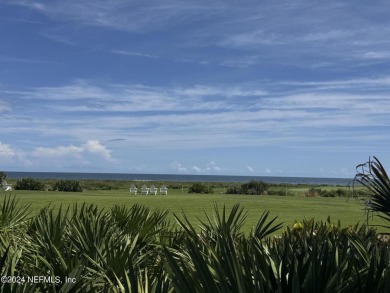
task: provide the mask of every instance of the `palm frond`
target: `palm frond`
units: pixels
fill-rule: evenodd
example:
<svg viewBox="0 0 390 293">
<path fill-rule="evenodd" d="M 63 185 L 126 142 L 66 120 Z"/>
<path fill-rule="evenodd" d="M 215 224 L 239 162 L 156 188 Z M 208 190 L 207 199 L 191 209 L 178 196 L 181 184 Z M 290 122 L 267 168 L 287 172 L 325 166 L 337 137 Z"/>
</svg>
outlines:
<svg viewBox="0 0 390 293">
<path fill-rule="evenodd" d="M 387 222 L 390 222 L 390 180 L 385 169 L 379 160 L 375 157 L 364 164 L 360 164 L 357 168 L 358 172 L 355 176 L 354 181 L 362 185 L 366 188 L 368 195 L 368 200 L 365 201 L 366 208 L 370 211 L 379 213 L 379 216 Z"/>
</svg>

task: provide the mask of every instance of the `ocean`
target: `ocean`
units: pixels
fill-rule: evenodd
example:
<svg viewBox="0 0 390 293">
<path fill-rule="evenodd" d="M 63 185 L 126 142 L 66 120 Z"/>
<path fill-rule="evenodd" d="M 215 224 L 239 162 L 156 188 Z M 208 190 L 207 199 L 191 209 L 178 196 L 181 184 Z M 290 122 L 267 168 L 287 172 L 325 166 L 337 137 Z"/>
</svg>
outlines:
<svg viewBox="0 0 390 293">
<path fill-rule="evenodd" d="M 188 175 L 166 174 L 133 174 L 111 173 L 68 173 L 46 172 L 6 172 L 7 176 L 12 179 L 28 178 L 42 179 L 87 180 L 112 180 L 135 181 L 161 181 L 184 182 L 237 182 L 241 183 L 250 181 L 251 180 L 261 180 L 268 183 L 281 184 L 279 183 L 296 184 L 323 185 L 339 185 L 346 186 L 352 183 L 352 178 L 326 178 L 304 177 L 288 177 L 266 176 L 238 176 L 216 175 Z"/>
</svg>

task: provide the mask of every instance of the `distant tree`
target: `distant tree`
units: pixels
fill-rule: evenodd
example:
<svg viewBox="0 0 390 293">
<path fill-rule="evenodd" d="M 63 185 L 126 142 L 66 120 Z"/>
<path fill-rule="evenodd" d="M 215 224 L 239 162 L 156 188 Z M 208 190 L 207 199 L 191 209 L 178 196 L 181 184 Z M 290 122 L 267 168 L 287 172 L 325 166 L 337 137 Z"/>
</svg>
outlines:
<svg viewBox="0 0 390 293">
<path fill-rule="evenodd" d="M 7 178 L 7 174 L 5 172 L 1 171 L 0 172 L 0 182 L 1 182 Z"/>
</svg>

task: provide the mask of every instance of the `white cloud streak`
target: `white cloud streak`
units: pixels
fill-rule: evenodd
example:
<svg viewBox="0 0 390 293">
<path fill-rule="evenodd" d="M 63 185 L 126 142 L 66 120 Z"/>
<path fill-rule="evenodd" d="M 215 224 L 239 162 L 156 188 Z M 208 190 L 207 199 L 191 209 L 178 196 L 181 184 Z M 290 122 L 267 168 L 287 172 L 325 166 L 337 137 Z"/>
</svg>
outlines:
<svg viewBox="0 0 390 293">
<path fill-rule="evenodd" d="M 138 52 L 123 50 L 111 50 L 110 52 L 114 54 L 122 55 L 127 56 L 139 57 L 153 59 L 159 59 L 160 57 L 156 55 L 149 54 Z"/>
<path fill-rule="evenodd" d="M 62 137 L 76 137 L 78 141 L 88 139 L 90 143 L 76 147 L 100 153 L 101 157 L 110 158 L 110 152 L 94 141 L 94 137 L 103 137 L 108 141 L 121 138 L 123 143 L 128 143 L 141 148 L 155 148 L 157 141 L 160 148 L 182 148 L 270 145 L 283 143 L 289 145 L 294 142 L 321 143 L 341 138 L 345 141 L 354 142 L 368 136 L 374 127 L 389 127 L 390 100 L 386 97 L 390 84 L 388 76 L 375 79 L 335 81 L 325 82 L 289 82 L 270 84 L 265 83 L 259 88 L 254 85 L 233 87 L 201 85 L 165 88 L 136 85 L 115 85 L 99 86 L 83 81 L 61 87 L 49 87 L 27 90 L 19 92 L 2 91 L 10 99 L 32 102 L 15 117 L 9 106 L 7 117 L 3 119 L 4 133 L 34 133 L 38 136 L 57 137 L 60 132 Z M 377 139 L 386 140 L 386 135 L 382 132 L 377 132 Z M 273 90 L 278 84 L 283 88 L 280 92 Z M 54 149 L 60 153 L 70 149 Z M 289 93 L 294 92 L 297 87 L 301 93 Z M 365 85 L 366 91 L 358 92 Z M 36 100 L 48 101 L 44 103 L 37 103 Z"/>
<path fill-rule="evenodd" d="M 254 173 L 255 171 L 253 170 L 255 169 L 250 166 L 246 166 L 246 168 L 250 173 Z"/>
<path fill-rule="evenodd" d="M 197 46 L 223 47 L 244 50 L 244 54 L 237 58 L 218 58 L 217 63 L 226 66 L 243 68 L 264 63 L 291 63 L 295 66 L 316 67 L 320 66 L 333 67 L 338 63 L 345 62 L 352 66 L 358 66 L 374 59 L 389 60 L 390 38 L 389 21 L 386 17 L 390 10 L 390 6 L 382 1 L 373 6 L 361 1 L 351 3 L 335 1 L 329 1 L 313 4 L 306 1 L 294 1 L 294 3 L 281 3 L 246 1 L 239 5 L 233 2 L 219 1 L 189 1 L 169 0 L 149 2 L 120 0 L 116 1 L 91 0 L 81 1 L 72 0 L 64 1 L 32 1 L 23 0 L 13 1 L 1 0 L 0 3 L 22 6 L 31 9 L 52 19 L 79 25 L 100 27 L 144 34 L 184 26 L 187 30 L 175 40 L 184 46 Z M 156 58 L 155 54 L 146 54 L 135 51 L 113 50 L 117 54 L 124 54 L 148 58 Z M 65 41 L 62 36 L 58 41 Z M 378 53 L 377 48 L 382 48 Z M 265 52 L 264 48 L 270 49 Z"/>
</svg>

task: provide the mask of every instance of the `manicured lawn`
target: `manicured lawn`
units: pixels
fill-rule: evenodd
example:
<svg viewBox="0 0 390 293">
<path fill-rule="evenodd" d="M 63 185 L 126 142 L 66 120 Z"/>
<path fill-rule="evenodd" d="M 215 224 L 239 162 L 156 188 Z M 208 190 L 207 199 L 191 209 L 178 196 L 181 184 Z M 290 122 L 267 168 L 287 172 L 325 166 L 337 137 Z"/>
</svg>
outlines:
<svg viewBox="0 0 390 293">
<path fill-rule="evenodd" d="M 183 194 L 181 189 L 170 189 L 168 195 L 160 196 L 154 196 L 130 195 L 128 189 L 110 190 L 85 191 L 81 193 L 74 193 L 43 191 L 14 191 L 10 192 L 0 191 L 0 201 L 2 202 L 5 195 L 15 195 L 19 198 L 21 203 L 31 204 L 31 209 L 34 214 L 41 208 L 49 204 L 56 207 L 63 206 L 71 206 L 76 203 L 80 204 L 84 202 L 108 209 L 114 205 L 123 205 L 130 206 L 134 204 L 141 204 L 153 208 L 166 209 L 170 211 L 170 216 L 173 221 L 173 213 L 180 214 L 182 209 L 190 220 L 196 223 L 197 218 L 205 220 L 205 211 L 211 216 L 214 204 L 218 204 L 221 209 L 225 204 L 229 209 L 236 203 L 240 203 L 247 213 L 247 220 L 244 229 L 248 232 L 256 223 L 264 210 L 269 210 L 271 218 L 278 216 L 278 221 L 290 226 L 296 221 L 300 221 L 305 218 L 325 221 L 329 215 L 333 222 L 341 221 L 342 226 L 354 225 L 358 222 L 363 223 L 366 219 L 361 202 L 354 199 L 317 197 L 310 198 L 299 196 L 267 196 L 245 195 L 230 195 L 220 194 L 221 190 L 215 190 L 216 193 L 210 195 L 188 194 L 185 188 Z M 373 219 L 376 225 L 382 222 L 378 219 Z"/>
</svg>

